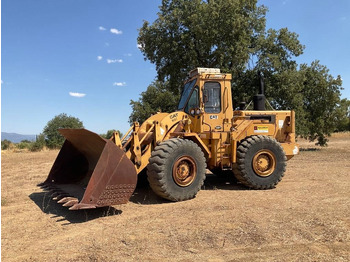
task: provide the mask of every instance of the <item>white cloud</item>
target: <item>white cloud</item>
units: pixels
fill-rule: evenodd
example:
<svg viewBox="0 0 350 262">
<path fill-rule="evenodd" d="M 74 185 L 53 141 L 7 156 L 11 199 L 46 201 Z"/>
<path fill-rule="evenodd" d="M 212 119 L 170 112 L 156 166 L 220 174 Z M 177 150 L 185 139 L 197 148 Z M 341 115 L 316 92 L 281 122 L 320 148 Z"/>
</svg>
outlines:
<svg viewBox="0 0 350 262">
<path fill-rule="evenodd" d="M 118 86 L 119 87 L 126 86 L 126 82 L 116 82 L 112 84 L 114 85 L 112 86 Z"/>
<path fill-rule="evenodd" d="M 80 98 L 86 96 L 86 94 L 82 93 L 73 92 L 69 92 L 70 97 L 71 96 Z"/>
<path fill-rule="evenodd" d="M 111 28 L 110 31 L 112 34 L 116 34 L 119 35 L 123 33 L 122 31 L 114 28 Z"/>
<path fill-rule="evenodd" d="M 97 60 L 99 61 L 103 59 L 103 57 L 101 56 L 97 56 Z"/>
<path fill-rule="evenodd" d="M 99 26 L 99 30 L 104 31 L 107 29 L 102 26 Z"/>
<path fill-rule="evenodd" d="M 137 44 L 137 48 L 141 50 L 142 50 L 142 45 L 141 44 Z"/>
<path fill-rule="evenodd" d="M 108 64 L 115 63 L 123 63 L 123 60 L 121 59 L 106 59 L 106 60 Z"/>
<path fill-rule="evenodd" d="M 126 53 L 128 54 L 124 54 L 124 56 L 131 57 L 133 55 L 130 53 Z"/>
</svg>

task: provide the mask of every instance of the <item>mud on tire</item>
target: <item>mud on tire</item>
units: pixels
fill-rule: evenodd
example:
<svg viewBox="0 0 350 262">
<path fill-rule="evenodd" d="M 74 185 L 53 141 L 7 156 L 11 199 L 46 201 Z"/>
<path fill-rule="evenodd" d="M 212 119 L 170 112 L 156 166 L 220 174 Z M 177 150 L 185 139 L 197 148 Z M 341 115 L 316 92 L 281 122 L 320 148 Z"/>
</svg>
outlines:
<svg viewBox="0 0 350 262">
<path fill-rule="evenodd" d="M 267 136 L 259 135 L 257 136 L 252 136 L 245 139 L 240 143 L 237 149 L 237 162 L 235 166 L 234 171 L 237 180 L 246 186 L 255 189 L 270 189 L 275 187 L 281 180 L 284 175 L 287 160 L 282 147 L 275 139 Z"/>
<path fill-rule="evenodd" d="M 148 180 L 151 187 L 154 192 L 161 197 L 173 201 L 181 201 L 194 198 L 203 184 L 205 178 L 206 162 L 204 155 L 202 151 L 197 144 L 189 140 L 177 138 L 173 138 L 163 142 L 155 148 L 151 155 L 147 169 Z"/>
</svg>

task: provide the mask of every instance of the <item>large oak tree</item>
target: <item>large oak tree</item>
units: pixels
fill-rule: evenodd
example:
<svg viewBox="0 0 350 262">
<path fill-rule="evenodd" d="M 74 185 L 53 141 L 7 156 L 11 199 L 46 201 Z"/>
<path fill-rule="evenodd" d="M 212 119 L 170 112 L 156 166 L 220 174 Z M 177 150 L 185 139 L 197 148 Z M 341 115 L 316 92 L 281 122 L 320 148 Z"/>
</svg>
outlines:
<svg viewBox="0 0 350 262">
<path fill-rule="evenodd" d="M 305 47 L 299 42 L 297 33 L 291 32 L 286 28 L 278 29 L 266 29 L 266 17 L 267 8 L 262 5 L 258 5 L 256 0 L 163 0 L 158 13 L 158 17 L 152 24 L 145 21 L 139 32 L 138 42 L 146 59 L 155 64 L 157 72 L 158 84 L 150 86 L 141 96 L 139 102 L 132 101 L 133 112 L 129 120 L 146 119 L 146 115 L 138 116 L 149 112 L 159 110 L 166 111 L 175 107 L 176 102 L 167 100 L 167 104 L 148 102 L 153 100 L 160 101 L 158 97 L 171 92 L 176 98 L 182 91 L 181 86 L 188 72 L 192 69 L 198 67 L 210 67 L 219 68 L 224 72 L 232 73 L 233 78 L 232 83 L 233 102 L 236 107 L 241 100 L 248 102 L 257 91 L 257 72 L 261 71 L 265 75 L 266 93 L 269 102 L 277 109 L 292 109 L 296 111 L 297 125 L 297 133 L 312 140 L 318 139 L 319 144 L 324 145 L 327 141 L 325 137 L 336 129 L 336 119 L 339 115 L 341 103 L 340 96 L 342 82 L 340 76 L 336 78 L 330 75 L 327 68 L 316 61 L 309 66 L 305 64 L 298 65 L 295 58 L 303 53 Z M 147 107 L 146 111 L 138 110 Z"/>
</svg>

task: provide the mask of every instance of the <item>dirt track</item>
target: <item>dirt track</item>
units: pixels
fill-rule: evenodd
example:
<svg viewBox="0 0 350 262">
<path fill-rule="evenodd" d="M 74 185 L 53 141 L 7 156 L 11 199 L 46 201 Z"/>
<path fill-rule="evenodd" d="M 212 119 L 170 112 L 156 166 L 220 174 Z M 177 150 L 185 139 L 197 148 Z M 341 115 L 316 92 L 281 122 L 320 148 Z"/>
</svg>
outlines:
<svg viewBox="0 0 350 262">
<path fill-rule="evenodd" d="M 334 135 L 327 148 L 317 149 L 312 144 L 301 142 L 303 150 L 300 154 L 288 162 L 287 171 L 284 178 L 276 189 L 265 191 L 247 190 L 239 185 L 232 185 L 219 180 L 214 176 L 208 176 L 205 186 L 193 200 L 176 203 L 171 203 L 156 197 L 148 187 L 141 187 L 136 190 L 129 204 L 104 209 L 81 211 L 70 211 L 48 198 L 48 194 L 34 186 L 45 179 L 58 152 L 50 151 L 35 153 L 20 153 L 2 152 L 1 174 L 2 254 L 2 261 L 279 261 L 350 261 L 350 133 Z"/>
</svg>

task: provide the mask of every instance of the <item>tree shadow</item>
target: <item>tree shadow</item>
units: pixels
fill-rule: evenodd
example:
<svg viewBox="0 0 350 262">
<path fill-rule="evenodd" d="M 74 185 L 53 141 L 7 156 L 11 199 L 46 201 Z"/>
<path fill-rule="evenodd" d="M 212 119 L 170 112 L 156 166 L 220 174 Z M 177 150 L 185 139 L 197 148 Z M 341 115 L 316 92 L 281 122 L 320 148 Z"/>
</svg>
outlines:
<svg viewBox="0 0 350 262">
<path fill-rule="evenodd" d="M 51 193 L 44 191 L 30 194 L 29 197 L 44 213 L 54 215 L 50 218 L 57 218 L 57 222 L 67 222 L 62 224 L 65 225 L 87 222 L 101 217 L 120 215 L 123 212 L 113 207 L 105 207 L 93 209 L 81 210 L 70 211 L 67 207 L 64 207 L 60 204 L 59 204 L 51 198 Z"/>
<path fill-rule="evenodd" d="M 321 149 L 319 148 L 314 147 L 306 148 L 302 148 L 302 146 L 299 150 L 301 151 L 299 152 L 308 152 L 321 151 Z"/>
</svg>

